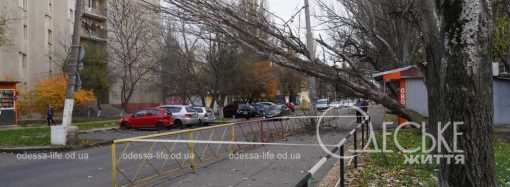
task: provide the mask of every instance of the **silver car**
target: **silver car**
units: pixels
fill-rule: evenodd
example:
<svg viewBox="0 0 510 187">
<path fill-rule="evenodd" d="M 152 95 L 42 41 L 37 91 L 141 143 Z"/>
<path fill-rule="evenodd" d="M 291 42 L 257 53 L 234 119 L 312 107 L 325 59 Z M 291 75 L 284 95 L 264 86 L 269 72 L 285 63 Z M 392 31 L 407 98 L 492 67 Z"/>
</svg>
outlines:
<svg viewBox="0 0 510 187">
<path fill-rule="evenodd" d="M 213 112 L 209 108 L 203 107 L 193 107 L 198 114 L 199 119 L 199 123 L 206 125 L 215 121 L 216 119 L 216 118 Z"/>
<path fill-rule="evenodd" d="M 198 114 L 193 107 L 185 105 L 163 105 L 165 106 L 160 106 L 160 108 L 166 109 L 169 114 L 170 112 L 174 120 L 174 124 L 177 128 L 178 127 L 184 128 L 184 126 L 191 126 L 195 124 L 199 124 L 200 122 Z"/>
</svg>

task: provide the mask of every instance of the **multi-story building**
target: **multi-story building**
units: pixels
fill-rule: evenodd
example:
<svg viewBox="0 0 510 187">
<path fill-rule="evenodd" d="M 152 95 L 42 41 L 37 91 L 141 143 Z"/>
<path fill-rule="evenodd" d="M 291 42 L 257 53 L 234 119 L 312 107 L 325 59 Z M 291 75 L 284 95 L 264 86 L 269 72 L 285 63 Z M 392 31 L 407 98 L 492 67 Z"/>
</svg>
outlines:
<svg viewBox="0 0 510 187">
<path fill-rule="evenodd" d="M 54 75 L 62 73 L 64 63 L 69 55 L 73 30 L 76 0 L 3 0 L 0 6 L 0 15 L 9 19 L 8 23 L 5 29 L 5 37 L 7 41 L 4 45 L 0 46 L 0 89 L 17 90 L 18 93 L 22 93 L 31 89 L 41 80 L 47 79 Z M 82 13 L 80 36 L 82 46 L 93 45 L 102 48 L 106 52 L 108 40 L 108 0 L 82 0 Z M 16 91 L 12 94 L 0 94 L 0 101 L 10 95 L 15 98 Z M 142 96 L 134 96 L 141 102 L 145 102 Z M 159 0 L 153 0 L 153 4 L 159 4 Z"/>
<path fill-rule="evenodd" d="M 61 66 L 67 55 L 67 51 L 70 45 L 72 31 L 74 2 L 65 0 L 39 0 L 35 1 L 25 0 L 8 0 L 2 2 L 3 6 L 1 11 L 9 19 L 6 30 L 7 43 L 0 47 L 0 60 L 1 64 L 0 73 L 0 81 L 15 81 L 19 82 L 18 86 L 23 90 L 31 88 L 39 80 L 47 78 L 53 74 L 61 71 Z"/>
</svg>

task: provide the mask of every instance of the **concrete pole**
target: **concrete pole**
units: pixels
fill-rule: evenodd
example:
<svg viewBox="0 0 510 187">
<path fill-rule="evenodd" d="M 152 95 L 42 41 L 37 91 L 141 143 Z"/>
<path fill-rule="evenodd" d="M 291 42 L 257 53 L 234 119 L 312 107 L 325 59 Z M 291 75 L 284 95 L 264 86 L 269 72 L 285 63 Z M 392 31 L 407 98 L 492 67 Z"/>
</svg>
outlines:
<svg viewBox="0 0 510 187">
<path fill-rule="evenodd" d="M 77 65 L 79 60 L 80 46 L 80 33 L 81 15 L 82 9 L 81 5 L 82 0 L 76 0 L 76 4 L 75 13 L 73 34 L 71 48 L 72 46 L 70 58 L 67 65 L 67 74 L 68 78 L 64 109 L 63 121 L 62 126 L 69 126 L 72 121 L 72 115 L 74 103 L 74 94 L 76 81 Z"/>
<path fill-rule="evenodd" d="M 309 0 L 304 0 L 305 12 L 306 27 L 307 33 L 306 31 L 307 48 L 310 54 L 310 58 L 315 59 L 315 52 L 313 35 L 311 27 L 311 20 L 310 11 Z M 310 108 L 309 108 L 311 112 L 315 112 L 315 104 L 317 99 L 316 92 L 316 80 L 313 76 L 308 79 L 309 90 Z"/>
<path fill-rule="evenodd" d="M 77 137 L 78 133 L 78 127 L 71 127 L 73 109 L 74 105 L 74 93 L 76 81 L 77 65 L 79 60 L 80 46 L 80 28 L 82 12 L 82 0 L 76 0 L 74 25 L 71 48 L 71 52 L 66 69 L 67 73 L 67 89 L 65 98 L 64 109 L 63 114 L 62 125 L 58 126 L 51 126 L 51 142 L 53 145 L 57 145 L 76 144 L 78 141 Z"/>
</svg>

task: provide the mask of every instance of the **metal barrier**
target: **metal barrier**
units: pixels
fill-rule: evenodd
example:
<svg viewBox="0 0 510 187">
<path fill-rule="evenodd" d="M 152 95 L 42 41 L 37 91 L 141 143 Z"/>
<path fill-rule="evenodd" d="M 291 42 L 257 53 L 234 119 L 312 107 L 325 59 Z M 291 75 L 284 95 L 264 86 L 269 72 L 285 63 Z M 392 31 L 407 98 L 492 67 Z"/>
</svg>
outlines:
<svg viewBox="0 0 510 187">
<path fill-rule="evenodd" d="M 112 186 L 122 186 L 141 185 L 149 180 L 153 180 L 166 176 L 183 174 L 189 172 L 196 172 L 198 168 L 226 159 L 230 153 L 234 153 L 255 148 L 255 147 L 272 143 L 264 143 L 283 139 L 294 134 L 305 132 L 305 128 L 307 117 L 281 117 L 269 119 L 246 121 L 192 129 L 162 133 L 137 137 L 115 140 L 112 145 Z M 332 119 L 325 123 L 332 123 Z"/>
<path fill-rule="evenodd" d="M 353 150 L 357 150 L 358 140 L 357 134 L 359 129 L 361 129 L 361 148 L 365 147 L 370 135 L 369 132 L 369 124 L 370 118 L 363 119 L 360 117 L 358 117 L 358 125 L 348 133 L 346 137 L 342 138 L 338 144 L 338 147 L 334 148 L 329 152 L 334 153 L 338 152 L 339 160 L 339 164 L 340 174 L 335 186 L 345 187 L 345 173 L 346 175 L 345 159 L 343 158 L 345 155 L 345 148 L 347 140 L 351 137 L 353 137 Z M 312 186 L 313 178 L 317 171 L 325 164 L 328 159 L 332 158 L 332 155 L 328 154 L 320 159 L 314 166 L 309 169 L 307 175 L 302 178 L 296 185 L 296 187 L 308 187 Z M 358 155 L 353 155 L 354 168 L 358 167 Z"/>
</svg>

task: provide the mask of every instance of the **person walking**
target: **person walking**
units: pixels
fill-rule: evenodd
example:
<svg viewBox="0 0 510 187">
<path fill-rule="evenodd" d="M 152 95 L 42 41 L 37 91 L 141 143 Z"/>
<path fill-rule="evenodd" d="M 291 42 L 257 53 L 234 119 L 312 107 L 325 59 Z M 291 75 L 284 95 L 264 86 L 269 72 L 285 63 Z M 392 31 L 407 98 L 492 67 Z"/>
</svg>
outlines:
<svg viewBox="0 0 510 187">
<path fill-rule="evenodd" d="M 52 106 L 50 104 L 47 111 L 47 118 L 48 126 L 51 126 L 55 124 L 55 122 L 53 118 L 54 116 L 54 110 Z"/>
</svg>

